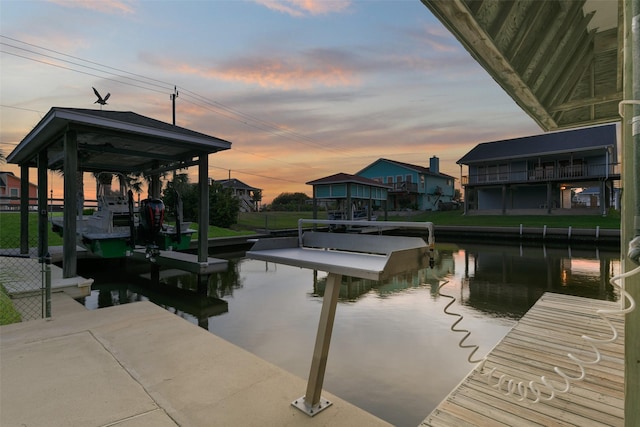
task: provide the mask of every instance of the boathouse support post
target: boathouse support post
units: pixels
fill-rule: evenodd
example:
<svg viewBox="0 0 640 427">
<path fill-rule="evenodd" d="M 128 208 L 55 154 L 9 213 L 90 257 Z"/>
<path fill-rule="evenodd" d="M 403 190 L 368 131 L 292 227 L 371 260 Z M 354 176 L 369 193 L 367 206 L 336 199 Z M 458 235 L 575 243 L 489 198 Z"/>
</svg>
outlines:
<svg viewBox="0 0 640 427">
<path fill-rule="evenodd" d="M 20 187 L 20 254 L 29 254 L 29 240 L 28 236 L 29 232 L 29 226 L 28 221 L 30 200 L 29 199 L 30 194 L 29 191 L 29 169 L 28 165 L 22 164 L 20 166 L 21 174 Z"/>
<path fill-rule="evenodd" d="M 48 166 L 48 153 L 46 149 L 44 149 L 38 152 L 37 162 L 38 190 L 37 189 L 38 205 L 38 255 L 39 259 L 42 259 L 48 251 L 47 209 L 47 196 L 48 180 L 47 176 Z"/>
<path fill-rule="evenodd" d="M 607 215 L 608 202 L 607 200 L 608 190 L 605 179 L 604 181 L 603 179 L 600 184 L 600 212 L 603 217 Z"/>
<path fill-rule="evenodd" d="M 622 131 L 622 150 L 621 157 L 626 163 L 622 169 L 622 186 L 624 190 L 622 194 L 621 242 L 622 264 L 621 268 L 624 272 L 629 271 L 638 266 L 638 260 L 632 261 L 628 255 L 630 241 L 635 237 L 640 236 L 640 173 L 640 105 L 627 104 L 623 106 Z M 636 309 L 625 316 L 625 361 L 624 420 L 627 427 L 640 425 L 640 412 L 637 405 L 640 400 L 640 342 L 640 309 L 636 305 Z M 623 99 L 636 101 L 640 100 L 640 0 L 625 0 L 622 2 L 624 9 L 624 75 Z M 625 288 L 636 301 L 640 303 L 640 276 L 636 275 L 625 279 Z"/>
<path fill-rule="evenodd" d="M 198 262 L 206 262 L 208 257 L 208 234 L 209 212 L 209 197 L 208 174 L 208 153 L 201 153 L 199 157 L 198 166 L 198 181 L 200 200 L 198 222 L 199 220 L 198 235 Z"/>
<path fill-rule="evenodd" d="M 63 278 L 70 278 L 77 276 L 77 253 L 76 244 L 77 222 L 76 218 L 77 212 L 77 193 L 78 155 L 77 133 L 73 130 L 66 130 L 64 137 L 64 161 L 63 165 L 64 179 L 64 187 L 63 246 Z"/>
<path fill-rule="evenodd" d="M 342 275 L 335 273 L 329 273 L 326 280 L 326 284 L 316 338 L 308 382 L 305 396 L 293 401 L 292 405 L 303 411 L 309 416 L 313 416 L 330 406 L 331 402 L 321 398 L 321 394 L 333 327 L 337 305 L 342 279 Z"/>
<path fill-rule="evenodd" d="M 346 187 L 347 192 L 346 197 L 346 210 L 347 220 L 353 220 L 354 218 L 354 213 L 352 207 L 352 203 L 351 184 L 347 182 Z"/>
</svg>

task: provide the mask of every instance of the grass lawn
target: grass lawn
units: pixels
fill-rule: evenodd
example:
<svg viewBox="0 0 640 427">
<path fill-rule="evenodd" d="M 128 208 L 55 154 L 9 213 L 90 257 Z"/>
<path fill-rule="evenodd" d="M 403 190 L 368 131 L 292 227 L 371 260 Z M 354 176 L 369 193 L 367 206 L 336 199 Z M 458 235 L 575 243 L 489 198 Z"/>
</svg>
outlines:
<svg viewBox="0 0 640 427">
<path fill-rule="evenodd" d="M 273 230 L 292 229 L 297 229 L 299 219 L 313 219 L 313 212 L 250 212 L 252 213 L 240 212 L 236 228 L 241 229 L 248 229 L 252 230 L 261 229 Z M 319 219 L 327 219 L 327 212 L 318 212 Z"/>
<path fill-rule="evenodd" d="M 0 212 L 0 248 L 20 248 L 20 212 Z M 29 242 L 30 246 L 37 246 L 37 239 L 38 217 L 37 213 L 30 213 L 28 217 L 29 219 Z M 51 231 L 51 227 L 48 225 L 49 246 L 56 246 L 62 245 L 62 238 L 57 234 Z"/>
<path fill-rule="evenodd" d="M 0 325 L 5 325 L 20 322 L 21 320 L 21 316 L 19 312 L 15 309 L 12 302 L 1 283 L 0 284 Z"/>
<path fill-rule="evenodd" d="M 19 212 L 0 212 L 0 248 L 18 248 L 20 245 L 20 216 Z M 208 235 L 209 238 L 224 237 L 253 234 L 252 229 L 248 228 L 227 229 L 214 226 L 209 226 Z M 37 225 L 38 215 L 35 213 L 29 213 L 29 244 L 34 247 L 37 246 Z M 50 225 L 48 225 L 48 238 L 49 246 L 61 246 L 63 242 L 62 237 L 52 231 Z M 198 223 L 191 223 L 190 228 L 198 230 Z M 191 239 L 197 239 L 198 233 L 194 233 Z M 61 215 L 59 212 L 53 215 Z"/>
</svg>

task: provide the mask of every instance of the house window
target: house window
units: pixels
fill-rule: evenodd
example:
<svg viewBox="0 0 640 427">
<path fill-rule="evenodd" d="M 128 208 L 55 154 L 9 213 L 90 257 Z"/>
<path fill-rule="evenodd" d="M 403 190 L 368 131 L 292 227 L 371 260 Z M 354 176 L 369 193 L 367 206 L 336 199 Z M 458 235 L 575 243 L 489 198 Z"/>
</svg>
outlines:
<svg viewBox="0 0 640 427">
<path fill-rule="evenodd" d="M 483 183 L 487 181 L 487 168 L 484 166 L 478 166 L 477 171 L 478 177 L 478 181 L 479 183 Z"/>
<path fill-rule="evenodd" d="M 13 197 L 19 197 L 19 189 L 17 188 L 11 188 L 10 191 L 10 196 Z"/>
<path fill-rule="evenodd" d="M 498 164 L 499 174 L 499 180 L 502 181 L 506 181 L 508 180 L 509 172 L 509 168 L 507 164 L 500 164 L 499 166 Z"/>
<path fill-rule="evenodd" d="M 412 175 L 409 175 L 409 174 L 405 176 L 405 180 L 407 183 L 411 183 L 412 181 Z"/>
<path fill-rule="evenodd" d="M 424 189 L 425 187 L 425 177 L 424 175 L 420 175 L 420 185 L 421 189 Z"/>
<path fill-rule="evenodd" d="M 387 178 L 387 184 L 393 184 L 393 177 L 389 176 Z"/>
<path fill-rule="evenodd" d="M 396 177 L 396 182 L 398 183 L 402 182 L 402 177 L 403 176 L 399 175 L 397 176 Z"/>
<path fill-rule="evenodd" d="M 497 165 L 490 165 L 492 166 L 488 166 L 487 177 L 487 181 L 492 182 L 494 182 L 498 180 L 498 169 Z"/>
</svg>

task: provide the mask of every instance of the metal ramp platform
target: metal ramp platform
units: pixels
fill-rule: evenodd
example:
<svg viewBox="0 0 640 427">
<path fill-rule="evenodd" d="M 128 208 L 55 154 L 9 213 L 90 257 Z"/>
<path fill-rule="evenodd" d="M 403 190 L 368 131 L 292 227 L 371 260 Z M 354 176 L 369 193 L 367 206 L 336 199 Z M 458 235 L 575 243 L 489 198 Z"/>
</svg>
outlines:
<svg viewBox="0 0 640 427">
<path fill-rule="evenodd" d="M 198 256 L 195 254 L 173 251 L 160 250 L 158 254 L 154 256 L 154 264 L 168 268 L 173 268 L 197 274 L 204 275 L 227 270 L 227 260 L 215 258 L 207 257 L 206 261 L 198 261 Z M 132 258 L 139 260 L 147 260 L 149 257 L 145 249 L 135 249 L 132 254 Z"/>
<path fill-rule="evenodd" d="M 327 272 L 328 274 L 306 393 L 302 398 L 294 400 L 291 404 L 312 417 L 330 406 L 331 402 L 321 397 L 322 387 L 342 276 L 379 280 L 404 272 L 426 267 L 433 267 L 434 259 L 434 236 L 432 223 L 401 222 L 305 220 L 301 219 L 298 224 L 298 237 L 259 239 L 245 255 L 249 258 Z M 373 227 L 418 228 L 428 230 L 429 234 L 427 241 L 420 237 L 394 236 L 307 231 L 303 232 L 302 227 L 304 223 Z"/>
</svg>

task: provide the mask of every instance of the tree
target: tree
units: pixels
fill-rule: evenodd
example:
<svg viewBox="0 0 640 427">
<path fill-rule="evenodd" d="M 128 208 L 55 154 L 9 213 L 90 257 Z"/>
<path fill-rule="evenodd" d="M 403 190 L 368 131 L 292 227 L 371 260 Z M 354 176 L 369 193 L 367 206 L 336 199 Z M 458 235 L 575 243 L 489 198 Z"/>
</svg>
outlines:
<svg viewBox="0 0 640 427">
<path fill-rule="evenodd" d="M 271 205 L 271 209 L 275 211 L 296 211 L 311 210 L 313 206 L 311 206 L 305 202 L 312 199 L 305 194 L 300 192 L 294 193 L 282 193 L 273 200 Z"/>
<path fill-rule="evenodd" d="M 214 182 L 209 187 L 209 224 L 224 228 L 228 228 L 235 224 L 237 224 L 240 207 L 240 200 L 233 195 L 233 191 L 229 188 L 224 188 L 220 183 Z"/>
<path fill-rule="evenodd" d="M 198 215 L 199 198 L 196 184 L 189 183 L 189 178 L 187 174 L 177 174 L 173 180 L 168 182 L 162 193 L 162 198 L 164 203 L 168 210 L 174 210 L 177 202 L 176 193 L 179 195 L 182 200 L 183 208 L 183 220 L 193 222 L 197 221 Z"/>
<path fill-rule="evenodd" d="M 209 188 L 209 213 L 208 224 L 224 228 L 228 228 L 232 225 L 237 223 L 239 208 L 239 200 L 233 196 L 231 189 L 223 188 L 221 184 L 214 182 Z M 163 201 L 170 212 L 176 204 L 176 191 L 180 196 L 183 203 L 183 217 L 185 221 L 190 221 L 194 222 L 198 220 L 199 207 L 200 203 L 198 186 L 189 182 L 189 177 L 185 174 L 180 174 L 175 176 L 175 180 L 168 182 L 166 187 L 163 191 Z"/>
</svg>

